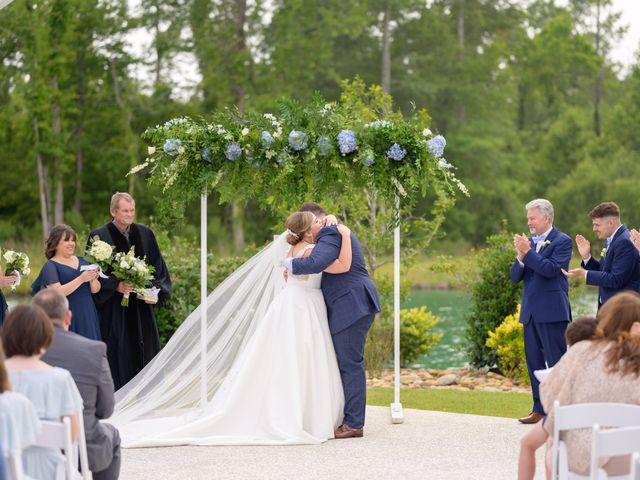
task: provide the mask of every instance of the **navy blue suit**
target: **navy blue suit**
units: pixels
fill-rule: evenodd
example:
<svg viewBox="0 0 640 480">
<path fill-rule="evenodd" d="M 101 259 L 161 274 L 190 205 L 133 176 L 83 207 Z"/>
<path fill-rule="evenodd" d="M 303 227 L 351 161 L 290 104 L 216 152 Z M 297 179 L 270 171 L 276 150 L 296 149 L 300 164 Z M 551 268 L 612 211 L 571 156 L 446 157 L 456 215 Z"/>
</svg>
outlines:
<svg viewBox="0 0 640 480">
<path fill-rule="evenodd" d="M 591 285 L 599 286 L 599 306 L 613 296 L 623 290 L 640 291 L 640 258 L 637 250 L 631 241 L 629 232 L 624 223 L 616 232 L 607 250 L 605 257 L 598 261 L 591 257 L 587 263 L 582 262 L 582 266 L 589 271 L 586 278 L 586 284 Z"/>
<path fill-rule="evenodd" d="M 510 271 L 511 280 L 516 283 L 523 280 L 524 284 L 521 304 L 520 321 L 524 326 L 525 355 L 532 388 L 533 412 L 544 413 L 539 394 L 539 381 L 535 378 L 534 371 L 554 366 L 566 351 L 567 347 L 564 333 L 571 318 L 571 314 L 568 296 L 568 281 L 561 269 L 568 270 L 572 252 L 572 239 L 554 227 L 546 238 L 550 243 L 538 252 L 531 239 L 531 249 L 523 258 L 524 267 L 516 260 L 512 265 Z"/>
<path fill-rule="evenodd" d="M 379 297 L 376 288 L 367 271 L 361 246 L 355 235 L 351 232 L 352 260 L 350 271 L 340 274 L 323 273 L 321 285 L 327 309 L 329 325 L 341 375 L 345 397 L 344 417 L 343 424 L 353 428 L 361 428 L 364 424 L 366 401 L 366 380 L 364 368 L 364 349 L 367 334 L 375 316 L 380 310 Z M 316 237 L 316 244 L 310 256 L 293 260 L 292 268 L 293 275 L 321 273 L 338 258 L 343 238 L 335 226 L 323 228 Z"/>
</svg>

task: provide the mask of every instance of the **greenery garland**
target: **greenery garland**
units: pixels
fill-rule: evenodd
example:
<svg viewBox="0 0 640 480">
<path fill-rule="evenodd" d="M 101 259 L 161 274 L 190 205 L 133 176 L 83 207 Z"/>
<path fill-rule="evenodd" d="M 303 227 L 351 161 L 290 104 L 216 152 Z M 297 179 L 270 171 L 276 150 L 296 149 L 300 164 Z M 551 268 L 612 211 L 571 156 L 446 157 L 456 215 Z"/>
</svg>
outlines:
<svg viewBox="0 0 640 480">
<path fill-rule="evenodd" d="M 205 191 L 219 193 L 221 202 L 254 198 L 262 205 L 275 210 L 293 208 L 305 201 L 335 198 L 346 191 L 362 190 L 375 191 L 391 206 L 398 197 L 404 207 L 412 207 L 420 193 L 423 197 L 430 187 L 451 197 L 459 190 L 468 195 L 466 187 L 456 178 L 452 167 L 443 156 L 446 143 L 444 137 L 432 134 L 429 128 L 430 119 L 425 111 L 417 111 L 408 119 L 391 110 L 391 98 L 375 86 L 367 89 L 360 79 L 343 83 L 344 92 L 339 102 L 326 102 L 318 93 L 305 105 L 293 100 L 282 100 L 278 114 L 243 114 L 230 110 L 214 114 L 210 119 L 176 118 L 145 131 L 142 137 L 150 143 L 146 162 L 133 168 L 129 174 L 148 169 L 148 181 L 162 189 L 164 202 L 171 201 L 171 208 L 184 209 L 185 204 Z M 373 100 L 384 107 L 373 110 L 366 105 Z"/>
</svg>

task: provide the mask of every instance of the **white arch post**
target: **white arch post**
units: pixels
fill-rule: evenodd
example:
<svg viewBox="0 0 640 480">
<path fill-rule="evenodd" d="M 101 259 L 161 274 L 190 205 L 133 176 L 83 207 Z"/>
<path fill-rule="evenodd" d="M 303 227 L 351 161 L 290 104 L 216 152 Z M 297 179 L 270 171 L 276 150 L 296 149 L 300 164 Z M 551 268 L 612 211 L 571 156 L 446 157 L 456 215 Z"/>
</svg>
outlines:
<svg viewBox="0 0 640 480">
<path fill-rule="evenodd" d="M 201 408 L 204 409 L 207 403 L 207 338 L 207 195 L 205 190 L 201 196 L 201 267 L 200 271 L 201 275 L 201 340 L 200 344 L 201 352 Z"/>
<path fill-rule="evenodd" d="M 396 196 L 395 213 L 396 226 L 394 230 L 394 403 L 390 404 L 391 422 L 395 424 L 403 423 L 404 418 L 402 406 L 400 399 L 400 224 L 400 204 L 399 197 Z"/>
</svg>

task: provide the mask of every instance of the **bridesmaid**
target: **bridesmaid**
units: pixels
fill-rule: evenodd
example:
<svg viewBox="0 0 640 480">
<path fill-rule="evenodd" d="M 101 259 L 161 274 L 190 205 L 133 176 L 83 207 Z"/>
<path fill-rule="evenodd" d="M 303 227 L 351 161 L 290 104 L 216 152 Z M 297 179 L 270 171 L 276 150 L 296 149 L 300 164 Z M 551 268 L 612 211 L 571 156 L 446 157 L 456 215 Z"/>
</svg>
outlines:
<svg viewBox="0 0 640 480">
<path fill-rule="evenodd" d="M 51 228 L 49 235 L 45 243 L 45 255 L 48 260 L 43 266 L 39 275 L 32 286 L 33 295 L 43 288 L 57 288 L 66 296 L 69 302 L 69 308 L 73 314 L 71 322 L 70 330 L 87 338 L 95 340 L 101 340 L 99 321 L 92 294 L 98 292 L 101 287 L 96 270 L 89 270 L 81 271 L 79 267 L 90 264 L 84 258 L 74 255 L 77 237 L 75 231 L 67 225 L 59 224 Z"/>
<path fill-rule="evenodd" d="M 0 327 L 3 323 L 8 309 L 7 303 L 1 289 L 7 286 L 13 285 L 17 281 L 17 276 L 14 275 L 4 276 L 0 268 Z"/>
</svg>

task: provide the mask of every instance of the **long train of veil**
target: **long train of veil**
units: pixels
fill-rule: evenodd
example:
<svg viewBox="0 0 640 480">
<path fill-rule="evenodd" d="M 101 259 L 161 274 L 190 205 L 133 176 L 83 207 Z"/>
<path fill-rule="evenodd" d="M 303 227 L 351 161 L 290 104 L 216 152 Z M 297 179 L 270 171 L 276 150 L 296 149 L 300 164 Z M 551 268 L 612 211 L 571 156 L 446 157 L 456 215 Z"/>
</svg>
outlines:
<svg viewBox="0 0 640 480">
<path fill-rule="evenodd" d="M 281 262 L 290 246 L 286 242 L 287 234 L 283 233 L 234 272 L 207 297 L 206 354 L 206 368 L 207 400 L 210 400 L 221 384 L 236 358 L 248 341 L 276 294 L 284 285 Z M 199 411 L 201 398 L 200 305 L 185 320 L 159 354 L 132 380 L 116 392 L 116 405 L 114 414 L 108 421 L 116 426 L 134 421 L 159 417 L 169 417 Z"/>
</svg>

